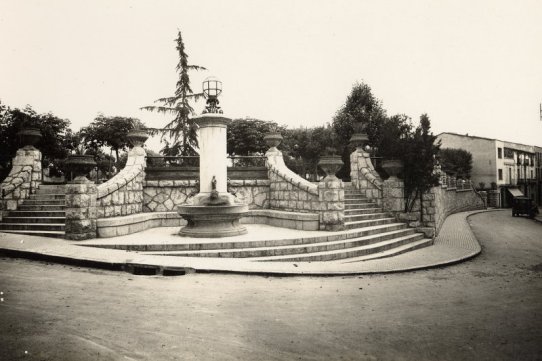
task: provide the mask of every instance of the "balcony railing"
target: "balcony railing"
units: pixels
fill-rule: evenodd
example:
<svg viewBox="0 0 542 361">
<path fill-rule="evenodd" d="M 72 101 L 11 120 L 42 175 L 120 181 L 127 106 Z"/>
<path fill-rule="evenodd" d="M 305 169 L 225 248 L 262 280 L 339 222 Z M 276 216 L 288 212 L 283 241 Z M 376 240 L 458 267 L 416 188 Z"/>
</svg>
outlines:
<svg viewBox="0 0 542 361">
<path fill-rule="evenodd" d="M 171 167 L 199 167 L 199 156 L 147 156 L 146 159 L 147 163 L 147 167 L 154 167 L 158 168 Z"/>
<path fill-rule="evenodd" d="M 265 156 L 228 156 L 228 160 L 230 161 L 230 166 L 235 168 L 240 167 L 265 167 L 265 163 L 268 158 Z"/>
</svg>

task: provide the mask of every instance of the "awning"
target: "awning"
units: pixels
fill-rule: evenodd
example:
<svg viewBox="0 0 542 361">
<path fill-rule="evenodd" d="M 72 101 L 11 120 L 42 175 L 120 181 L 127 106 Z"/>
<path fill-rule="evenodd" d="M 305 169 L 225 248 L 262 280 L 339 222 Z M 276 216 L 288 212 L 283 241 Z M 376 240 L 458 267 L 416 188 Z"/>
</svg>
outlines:
<svg viewBox="0 0 542 361">
<path fill-rule="evenodd" d="M 522 192 L 518 189 L 520 188 L 512 187 L 514 188 L 507 188 L 507 189 L 512 195 L 512 196 L 516 197 L 520 197 L 524 196 Z"/>
</svg>

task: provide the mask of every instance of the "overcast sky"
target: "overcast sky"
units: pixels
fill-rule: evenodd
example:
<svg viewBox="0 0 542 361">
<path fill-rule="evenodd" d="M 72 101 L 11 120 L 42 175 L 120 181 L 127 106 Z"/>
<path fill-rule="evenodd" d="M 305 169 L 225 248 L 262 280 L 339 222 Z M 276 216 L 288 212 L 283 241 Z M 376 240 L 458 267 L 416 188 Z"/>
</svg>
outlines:
<svg viewBox="0 0 542 361">
<path fill-rule="evenodd" d="M 190 62 L 210 69 L 191 76 L 193 88 L 199 90 L 204 77 L 215 75 L 223 81 L 224 91 L 220 104 L 231 118 L 248 116 L 276 122 L 290 127 L 324 125 L 332 120 L 356 81 L 368 83 L 389 114 L 405 113 L 417 121 L 422 113 L 429 113 L 434 133 L 450 131 L 542 146 L 542 125 L 538 107 L 542 100 L 542 1 L 453 0 L 449 1 L 295 1 L 148 1 L 0 0 L 0 100 L 13 108 L 31 104 L 39 112 L 51 111 L 61 117 L 70 119 L 75 130 L 91 122 L 98 113 L 138 117 L 150 126 L 163 127 L 169 119 L 139 109 L 157 98 L 173 94 L 176 80 L 175 66 L 178 60 L 174 42 L 178 28 L 182 32 Z M 196 105 L 198 112 L 204 107 L 201 103 Z"/>
</svg>

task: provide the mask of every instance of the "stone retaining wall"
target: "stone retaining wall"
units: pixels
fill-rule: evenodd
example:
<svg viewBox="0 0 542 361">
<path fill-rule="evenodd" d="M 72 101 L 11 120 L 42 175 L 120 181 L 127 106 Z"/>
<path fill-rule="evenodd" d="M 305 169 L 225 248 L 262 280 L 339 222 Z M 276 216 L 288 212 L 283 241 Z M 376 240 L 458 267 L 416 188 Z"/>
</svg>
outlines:
<svg viewBox="0 0 542 361">
<path fill-rule="evenodd" d="M 31 146 L 25 146 L 17 151 L 12 163 L 12 168 L 9 174 L 0 185 L 1 193 L 3 190 L 4 197 L 2 200 L 2 209 L 9 210 L 16 210 L 18 206 L 38 188 L 41 183 L 41 162 L 42 156 L 39 150 Z"/>
<path fill-rule="evenodd" d="M 417 228 L 418 231 L 423 231 L 428 236 L 437 236 L 445 219 L 451 214 L 463 211 L 482 209 L 486 208 L 485 203 L 480 196 L 472 189 L 459 190 L 455 188 L 449 188 L 444 185 L 434 187 L 427 193 L 422 196 L 423 208 L 423 220 L 421 220 L 420 205 L 419 199 L 415 202 L 412 212 L 399 214 L 399 220 L 407 222 L 410 227 Z"/>
<path fill-rule="evenodd" d="M 103 218 L 123 216 L 142 212 L 143 208 L 143 185 L 145 178 L 145 171 L 146 163 L 145 159 L 146 151 L 141 147 L 134 147 L 128 153 L 128 157 L 126 165 L 117 175 L 108 181 L 98 186 L 97 203 L 97 208 L 98 218 Z"/>
<path fill-rule="evenodd" d="M 465 190 L 447 189 L 446 187 L 433 187 L 430 194 L 424 195 L 424 200 L 429 206 L 425 212 L 424 219 L 428 227 L 435 227 L 437 234 L 445 220 L 448 216 L 454 213 L 470 210 L 485 209 L 485 204 L 481 197 L 472 189 Z"/>
<path fill-rule="evenodd" d="M 143 212 L 164 212 L 176 210 L 177 206 L 187 203 L 188 198 L 198 193 L 197 180 L 149 180 L 145 182 L 143 190 Z M 234 194 L 237 200 L 248 205 L 250 209 L 268 208 L 269 184 L 270 180 L 231 180 L 229 184 L 229 191 Z"/>
</svg>

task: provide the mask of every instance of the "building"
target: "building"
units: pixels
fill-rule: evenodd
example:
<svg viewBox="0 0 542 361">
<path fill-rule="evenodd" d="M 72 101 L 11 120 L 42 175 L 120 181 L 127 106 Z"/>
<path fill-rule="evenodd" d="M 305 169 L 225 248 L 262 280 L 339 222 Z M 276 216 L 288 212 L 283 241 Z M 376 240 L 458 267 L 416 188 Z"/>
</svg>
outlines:
<svg viewBox="0 0 542 361">
<path fill-rule="evenodd" d="M 542 205 L 542 171 L 541 167 L 542 161 L 542 148 L 538 147 L 481 137 L 446 132 L 438 135 L 436 139 L 441 141 L 441 148 L 458 148 L 471 152 L 473 160 L 471 178 L 476 187 L 486 189 L 490 188 L 500 190 L 500 206 L 505 207 L 511 206 L 512 196 L 525 195 L 534 199 L 538 205 Z"/>
</svg>

